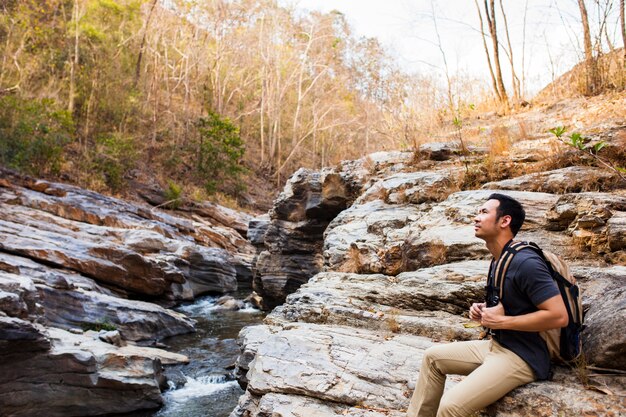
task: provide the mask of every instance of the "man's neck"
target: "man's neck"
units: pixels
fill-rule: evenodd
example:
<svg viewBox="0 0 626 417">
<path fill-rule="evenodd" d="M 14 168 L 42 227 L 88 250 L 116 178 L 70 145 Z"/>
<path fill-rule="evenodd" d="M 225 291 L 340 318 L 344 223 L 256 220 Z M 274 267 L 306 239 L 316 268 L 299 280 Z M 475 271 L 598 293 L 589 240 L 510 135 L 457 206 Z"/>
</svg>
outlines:
<svg viewBox="0 0 626 417">
<path fill-rule="evenodd" d="M 502 234 L 492 240 L 486 242 L 486 246 L 496 260 L 499 258 L 506 244 L 513 238 L 513 234 Z"/>
</svg>

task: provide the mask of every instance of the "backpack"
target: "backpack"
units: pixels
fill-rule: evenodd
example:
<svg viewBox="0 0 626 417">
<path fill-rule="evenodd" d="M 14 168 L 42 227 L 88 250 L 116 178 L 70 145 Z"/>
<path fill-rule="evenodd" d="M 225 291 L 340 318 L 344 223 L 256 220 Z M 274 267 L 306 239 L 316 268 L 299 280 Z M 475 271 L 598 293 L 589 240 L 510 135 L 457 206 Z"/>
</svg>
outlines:
<svg viewBox="0 0 626 417">
<path fill-rule="evenodd" d="M 566 363 L 574 361 L 579 358 L 582 352 L 582 342 L 581 333 L 583 329 L 583 318 L 582 295 L 568 266 L 560 257 L 548 251 L 544 251 L 535 242 L 513 242 L 505 248 L 505 253 L 496 261 L 491 263 L 489 276 L 492 277 L 491 270 L 495 268 L 493 277 L 495 282 L 486 287 L 499 295 L 491 302 L 495 304 L 503 297 L 503 281 L 511 261 L 517 252 L 524 250 L 532 250 L 540 256 L 545 262 L 553 279 L 557 285 L 567 310 L 569 320 L 566 327 L 539 332 L 540 336 L 545 340 L 551 358 L 558 362 Z"/>
</svg>

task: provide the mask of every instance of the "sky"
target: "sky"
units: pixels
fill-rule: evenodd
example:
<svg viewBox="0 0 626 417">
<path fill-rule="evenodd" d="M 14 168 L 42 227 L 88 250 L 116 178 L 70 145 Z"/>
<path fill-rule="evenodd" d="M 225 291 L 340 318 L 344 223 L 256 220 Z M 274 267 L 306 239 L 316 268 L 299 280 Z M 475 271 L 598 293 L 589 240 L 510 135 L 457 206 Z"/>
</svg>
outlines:
<svg viewBox="0 0 626 417">
<path fill-rule="evenodd" d="M 319 10 L 325 12 L 337 10 L 343 13 L 357 35 L 378 38 L 397 59 L 401 66 L 410 72 L 434 73 L 443 76 L 445 69 L 442 53 L 439 44 L 445 55 L 450 75 L 465 74 L 489 82 L 489 75 L 479 28 L 479 20 L 474 0 L 281 0 L 280 3 L 305 10 Z M 554 79 L 568 70 L 582 58 L 580 14 L 576 0 L 503 0 L 508 22 L 516 69 L 520 75 L 523 63 L 527 96 L 531 96 Z M 615 46 L 620 47 L 622 43 L 618 25 L 618 5 L 616 0 L 600 0 L 601 4 L 607 2 L 614 4 L 607 26 L 609 38 L 615 39 Z M 591 27 L 597 27 L 597 14 L 592 1 L 588 1 Z M 510 70 L 506 56 L 501 52 L 502 71 L 505 79 L 510 79 Z M 502 32 L 499 36 L 500 42 L 507 42 Z M 502 27 L 502 17 L 498 14 L 498 24 Z"/>
</svg>

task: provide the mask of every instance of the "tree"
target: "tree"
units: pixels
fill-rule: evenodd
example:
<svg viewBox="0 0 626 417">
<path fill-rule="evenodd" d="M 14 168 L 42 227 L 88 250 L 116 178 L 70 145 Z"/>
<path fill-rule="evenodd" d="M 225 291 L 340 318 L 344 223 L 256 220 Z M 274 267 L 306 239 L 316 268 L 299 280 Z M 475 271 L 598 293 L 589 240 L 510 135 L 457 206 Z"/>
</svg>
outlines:
<svg viewBox="0 0 626 417">
<path fill-rule="evenodd" d="M 483 27 L 482 12 L 477 0 L 474 1 L 479 14 L 481 30 L 483 37 L 484 45 L 491 76 L 494 86 L 494 92 L 501 106 L 508 111 L 509 105 L 508 95 L 505 88 L 502 75 L 500 60 L 496 18 L 495 0 L 484 0 L 484 12 L 492 43 L 493 62 L 494 66 L 492 69 L 491 61 L 489 54 L 489 50 L 486 44 Z"/>
<path fill-rule="evenodd" d="M 586 90 L 586 94 L 590 95 L 595 94 L 598 88 L 598 80 L 597 63 L 593 53 L 590 29 L 588 15 L 584 0 L 578 0 L 579 9 L 581 16 L 581 21 L 583 29 L 583 39 L 585 59 L 586 75 L 586 81 L 585 86 Z"/>
<path fill-rule="evenodd" d="M 622 51 L 624 54 L 624 61 L 623 65 L 626 65 L 626 19 L 624 16 L 624 0 L 620 0 L 619 5 L 619 17 L 620 25 L 622 29 L 621 31 L 622 33 L 622 45 L 623 49 Z"/>
</svg>

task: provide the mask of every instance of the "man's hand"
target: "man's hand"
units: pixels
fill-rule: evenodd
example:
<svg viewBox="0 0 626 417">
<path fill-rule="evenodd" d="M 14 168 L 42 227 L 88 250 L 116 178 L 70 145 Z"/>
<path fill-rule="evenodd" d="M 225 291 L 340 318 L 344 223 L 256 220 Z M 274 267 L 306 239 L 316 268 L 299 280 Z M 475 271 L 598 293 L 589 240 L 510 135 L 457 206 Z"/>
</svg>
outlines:
<svg viewBox="0 0 626 417">
<path fill-rule="evenodd" d="M 501 329 L 505 328 L 504 325 L 507 318 L 503 305 L 499 302 L 496 306 L 482 309 L 480 319 L 480 323 L 485 327 L 492 329 Z"/>
<path fill-rule="evenodd" d="M 486 303 L 473 303 L 469 311 L 469 317 L 471 320 L 480 322 L 481 320 L 482 310 L 486 307 Z"/>
</svg>

